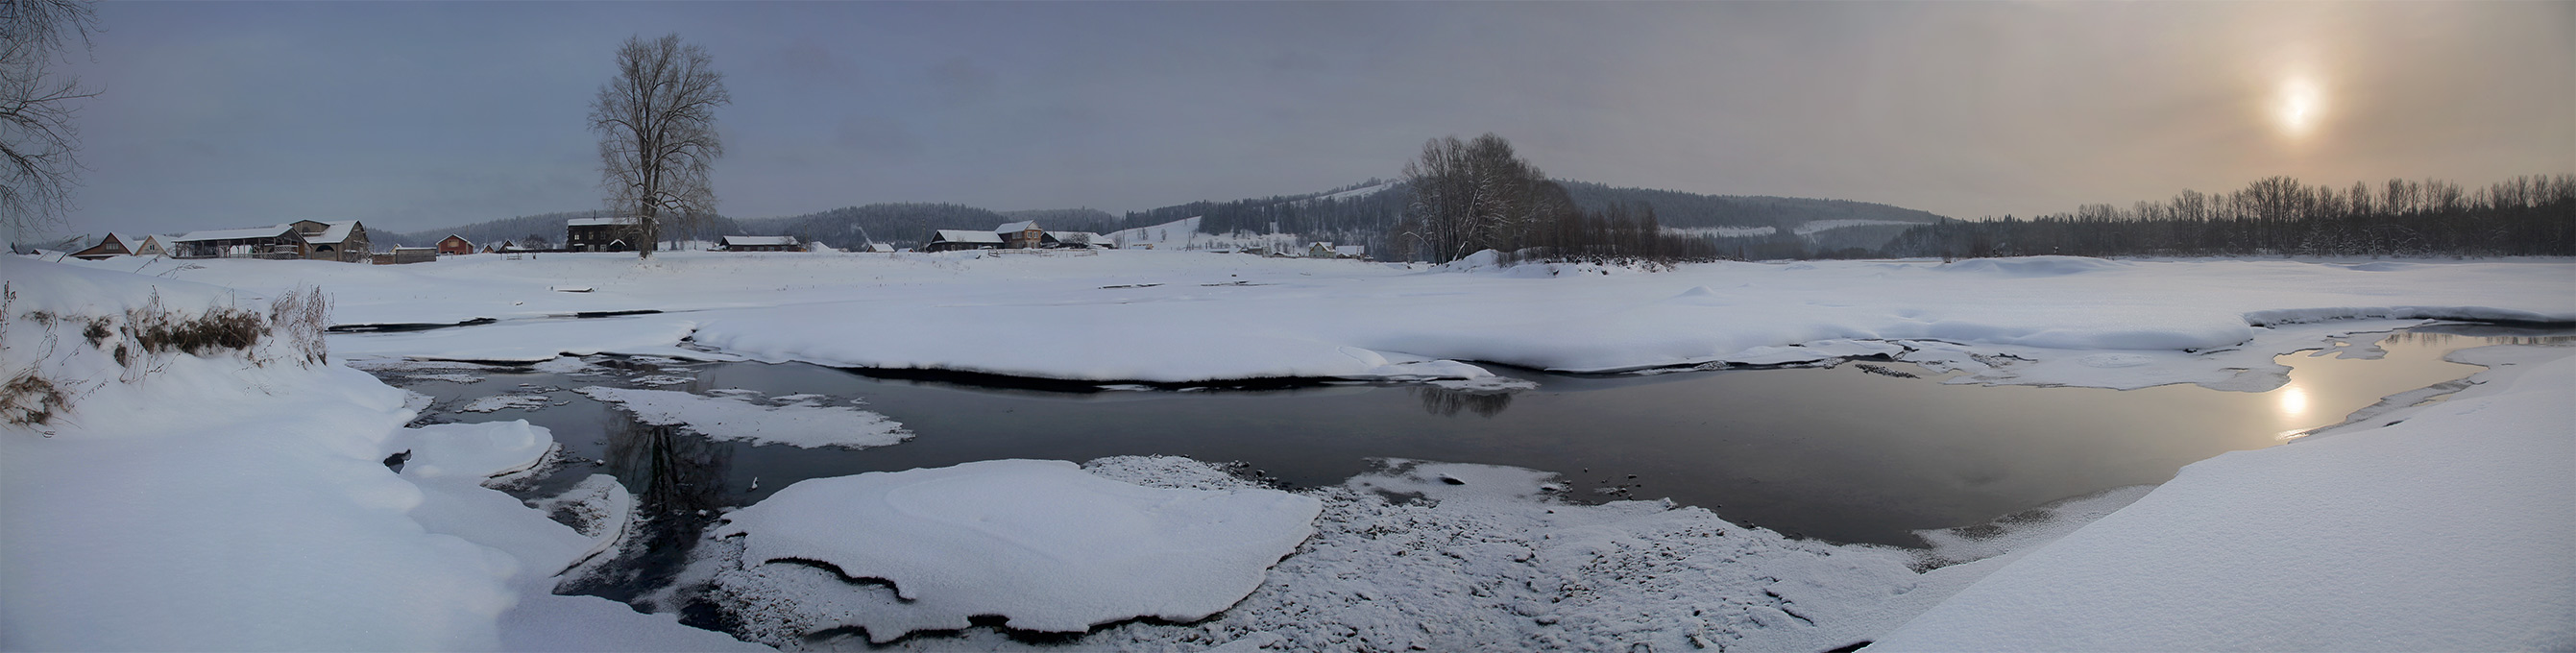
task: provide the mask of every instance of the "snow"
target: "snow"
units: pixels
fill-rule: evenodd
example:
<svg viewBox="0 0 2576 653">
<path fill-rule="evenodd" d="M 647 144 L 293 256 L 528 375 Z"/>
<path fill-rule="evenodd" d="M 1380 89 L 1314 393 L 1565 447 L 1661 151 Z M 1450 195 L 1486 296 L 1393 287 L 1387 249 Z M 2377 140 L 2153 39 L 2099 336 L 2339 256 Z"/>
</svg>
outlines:
<svg viewBox="0 0 2576 653">
<path fill-rule="evenodd" d="M 1012 628 L 1076 633 L 1097 624 L 1144 616 L 1187 623 L 1228 608 L 1261 583 L 1266 569 L 1311 534 L 1319 501 L 1278 491 L 1153 489 L 1102 478 L 1062 461 L 994 460 L 945 467 L 801 481 L 750 507 L 728 514 L 716 537 L 744 537 L 744 564 L 756 567 L 783 560 L 827 563 L 844 576 L 890 581 L 901 601 L 885 601 L 848 619 L 879 643 L 914 631 L 966 628 L 974 615 L 1001 615 Z"/>
<path fill-rule="evenodd" d="M 68 317 L 119 316 L 157 296 L 163 307 L 184 310 L 231 304 L 240 293 L 201 284 L 0 256 L 0 273 L 12 292 L 0 341 L 0 365 L 77 384 L 78 398 L 57 420 L 38 426 L 0 425 L 0 573 L 0 650 L 278 650 L 495 649 L 526 640 L 526 624 L 508 618 L 529 606 L 552 605 L 588 618 L 544 624 L 552 643 L 613 642 L 618 637 L 653 637 L 710 648 L 731 638 L 679 626 L 667 616 L 641 615 L 599 598 L 552 596 L 550 574 L 596 543 L 480 482 L 534 464 L 553 446 L 551 436 L 522 422 L 402 429 L 414 415 L 406 394 L 347 366 L 296 366 L 273 338 L 247 352 L 145 357 L 134 373 L 72 331 L 59 333 L 29 314 L 37 310 Z M 411 451 L 401 474 L 387 467 L 388 455 Z"/>
<path fill-rule="evenodd" d="M 992 244 L 999 244 L 1004 242 L 1001 236 L 994 232 L 967 230 L 944 230 L 936 230 L 936 240 L 946 242 Z"/>
<path fill-rule="evenodd" d="M 271 226 L 262 227 L 196 231 L 187 233 L 173 239 L 173 242 L 181 242 L 261 238 L 278 237 L 294 229 L 289 223 Z"/>
<path fill-rule="evenodd" d="M 2487 349 L 2464 352 L 2498 368 L 2479 375 L 2485 386 L 2413 411 L 2397 423 L 2306 438 L 2286 446 L 2230 453 L 2194 464 L 2137 502 L 2025 556 L 1891 633 L 1870 650 L 2567 650 L 2576 641 L 2576 558 L 2566 554 L 2576 534 L 2576 429 L 2576 409 L 2566 401 L 2576 384 L 2576 361 L 2562 348 L 2489 353 Z"/>
<path fill-rule="evenodd" d="M 576 391 L 599 401 L 619 404 L 647 424 L 682 426 L 716 440 L 745 440 L 760 444 L 783 444 L 800 447 L 824 447 L 863 448 L 897 444 L 912 436 L 898 423 L 878 413 L 844 406 L 821 405 L 813 398 L 792 399 L 782 405 L 764 406 L 736 393 L 708 396 L 676 391 L 613 388 L 590 385 Z"/>
<path fill-rule="evenodd" d="M 1549 499 L 1550 474 L 1519 468 L 1390 460 L 1385 468 L 1342 485 L 1300 492 L 1322 504 L 1314 533 L 1239 603 L 1203 622 L 1177 627 L 1131 621 L 1108 626 L 1066 645 L 1085 650 L 1182 650 L 1230 644 L 1279 650 L 1632 650 L 1640 644 L 1655 650 L 1823 650 L 1866 639 L 1898 624 L 1973 580 L 1984 568 L 1967 564 L 1917 575 L 1907 554 L 1888 549 L 1823 545 L 1727 524 L 1706 510 L 1633 500 L 1588 507 Z M 728 610 L 764 642 L 816 644 L 804 636 L 870 617 L 898 599 L 880 586 L 851 584 L 829 569 L 770 563 L 718 575 Z M 1173 457 L 1117 457 L 1085 464 L 1092 474 L 1153 487 L 1217 490 L 1255 487 L 1203 463 Z M 1022 648 L 985 632 L 897 640 L 893 646 L 914 650 Z"/>
<path fill-rule="evenodd" d="M 1834 220 L 1812 220 L 1800 224 L 1793 230 L 1797 235 L 1806 236 L 1825 231 L 1858 226 L 1901 225 L 1921 226 L 1929 223 L 1900 221 L 1861 219 L 1836 219 Z"/>
<path fill-rule="evenodd" d="M 2245 361 L 2211 353 L 2266 348 L 2299 325 L 2323 325 L 2325 335 L 2391 321 L 2442 318 L 2576 321 L 2576 263 L 2560 260 L 2111 260 L 2069 257 L 1996 259 L 1693 264 L 1662 272 L 1605 266 L 1507 265 L 1483 258 L 1437 268 L 1158 250 L 1108 250 L 1086 257 L 988 257 L 975 253 L 761 257 L 673 251 L 643 262 L 625 254 L 546 254 L 522 260 L 471 256 L 428 266 L 356 266 L 332 262 L 223 260 L 147 262 L 142 272 L 217 283 L 257 296 L 312 282 L 332 292 L 341 324 L 444 323 L 496 317 L 494 324 L 424 331 L 333 335 L 339 355 L 523 361 L 594 352 L 809 362 L 834 366 L 943 369 L 1071 380 L 1190 382 L 1288 377 L 1412 380 L 1480 377 L 1479 361 L 1567 372 L 1614 372 L 1723 363 L 1823 341 L 1877 342 L 1960 363 L 1981 382 L 2131 387 L 2160 383 L 2229 384 Z M 1205 240 L 1185 221 L 1121 233 L 1186 239 Z M 662 314 L 601 320 L 548 319 L 577 312 L 661 310 Z M 2134 354 L 2128 367 L 2083 366 L 2078 359 L 2103 353 Z M 131 271 L 134 263 L 73 262 L 77 266 Z M 550 293 L 549 286 L 594 288 L 588 293 Z M 1449 360 L 1442 372 L 1412 363 Z M 1028 343 L 1043 355 L 994 343 Z"/>
<path fill-rule="evenodd" d="M 1677 236 L 1712 238 L 1734 238 L 1768 236 L 1778 232 L 1775 226 L 1761 226 L 1759 227 L 1701 227 L 1693 228 L 1663 227 L 1664 233 Z"/>
</svg>

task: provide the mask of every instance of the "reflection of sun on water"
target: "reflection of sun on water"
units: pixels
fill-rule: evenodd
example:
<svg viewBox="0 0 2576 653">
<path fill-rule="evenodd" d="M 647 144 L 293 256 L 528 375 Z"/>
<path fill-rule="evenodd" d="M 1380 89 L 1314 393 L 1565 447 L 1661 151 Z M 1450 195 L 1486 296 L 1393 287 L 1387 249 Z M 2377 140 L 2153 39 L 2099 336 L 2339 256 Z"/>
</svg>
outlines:
<svg viewBox="0 0 2576 653">
<path fill-rule="evenodd" d="M 2277 391 L 2277 423 L 2290 428 L 2276 434 L 2279 439 L 2288 440 L 2303 437 L 2308 434 L 2307 414 L 2309 406 L 2309 398 L 2305 390 L 2294 382 Z"/>
</svg>

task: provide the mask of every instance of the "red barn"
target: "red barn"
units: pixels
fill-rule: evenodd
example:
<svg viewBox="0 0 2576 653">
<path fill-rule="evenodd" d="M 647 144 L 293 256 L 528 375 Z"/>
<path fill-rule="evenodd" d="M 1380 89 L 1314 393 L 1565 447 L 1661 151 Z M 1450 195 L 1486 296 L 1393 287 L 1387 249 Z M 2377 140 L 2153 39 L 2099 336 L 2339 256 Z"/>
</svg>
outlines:
<svg viewBox="0 0 2576 653">
<path fill-rule="evenodd" d="M 443 255 L 459 255 L 472 254 L 476 251 L 473 244 L 457 235 L 450 235 L 438 243 L 436 247 L 437 253 Z"/>
</svg>

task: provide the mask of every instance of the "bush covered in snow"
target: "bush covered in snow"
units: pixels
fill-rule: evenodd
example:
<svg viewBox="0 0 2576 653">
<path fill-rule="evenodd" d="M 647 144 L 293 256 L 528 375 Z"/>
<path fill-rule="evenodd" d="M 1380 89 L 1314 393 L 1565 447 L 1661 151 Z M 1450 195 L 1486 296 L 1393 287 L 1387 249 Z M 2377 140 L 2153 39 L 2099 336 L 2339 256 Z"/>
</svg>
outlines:
<svg viewBox="0 0 2576 653">
<path fill-rule="evenodd" d="M 81 397 L 98 389 L 110 376 L 124 383 L 139 383 L 166 369 L 174 356 L 205 358 L 235 357 L 255 367 L 283 361 L 307 367 L 328 362 L 326 332 L 330 299 L 314 286 L 292 288 L 269 301 L 266 313 L 215 302 L 208 292 L 186 300 L 166 300 L 158 287 L 149 287 L 139 299 L 60 292 L 57 286 L 22 303 L 21 290 L 34 290 L 16 279 L 0 284 L 0 361 L 0 421 L 21 427 L 48 424 L 72 412 Z M 204 303 L 203 308 L 186 308 L 181 303 Z M 30 281 L 44 277 L 12 274 Z"/>
</svg>

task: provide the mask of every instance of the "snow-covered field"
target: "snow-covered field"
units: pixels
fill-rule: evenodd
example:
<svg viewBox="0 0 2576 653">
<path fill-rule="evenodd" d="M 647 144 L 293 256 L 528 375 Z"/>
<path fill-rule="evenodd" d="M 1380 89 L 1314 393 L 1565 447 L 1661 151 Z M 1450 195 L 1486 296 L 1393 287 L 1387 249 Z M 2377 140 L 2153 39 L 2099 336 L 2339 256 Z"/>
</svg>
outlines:
<svg viewBox="0 0 2576 653">
<path fill-rule="evenodd" d="M 2072 258 L 1699 264 L 1666 272 L 1565 265 L 1427 267 L 1173 251 L 1109 251 L 1090 256 L 958 252 L 934 254 L 667 254 L 647 262 L 611 254 L 548 254 L 521 260 L 475 255 L 404 267 L 261 261 L 148 262 L 127 258 L 78 265 L 141 272 L 270 294 L 300 283 L 318 284 L 337 298 L 336 322 L 450 324 L 488 317 L 497 324 L 425 331 L 334 335 L 333 350 L 343 355 L 515 361 L 600 352 L 804 362 L 847 367 L 932 368 L 1078 381 L 1185 383 L 1272 377 L 1414 380 L 1489 376 L 1468 360 L 1581 373 L 1763 362 L 1857 340 L 1903 351 L 1895 357 L 1975 373 L 1966 382 L 2136 387 L 2183 382 L 2235 388 L 2266 388 L 2281 382 L 2268 357 L 2309 343 L 2277 343 L 2272 326 L 2363 318 L 2449 318 L 2576 322 L 2576 265 L 2565 261 L 2118 261 Z M 578 319 L 573 314 L 648 310 L 660 314 Z"/>
<path fill-rule="evenodd" d="M 5 370 L 62 380 L 74 404 L 49 423 L 0 429 L 0 649 L 711 649 L 737 642 L 597 598 L 552 596 L 554 581 L 614 545 L 623 520 L 602 516 L 571 527 L 486 486 L 544 461 L 552 435 L 519 421 L 412 428 L 404 394 L 338 363 L 360 357 L 530 361 L 596 352 L 970 371 L 1083 381 L 1181 384 L 1264 377 L 1471 381 L 1491 377 L 1479 362 L 1573 371 L 1794 363 L 1823 356 L 1881 356 L 1969 372 L 1953 381 L 2134 387 L 2178 382 L 2248 390 L 2281 382 L 2269 355 L 2313 345 L 2345 325 L 2438 318 L 2576 322 L 2576 264 L 2562 261 L 2107 261 L 2081 258 L 1694 265 L 1660 273 L 1592 266 L 1409 266 L 1163 251 L 1117 251 L 1092 256 L 672 253 L 642 264 L 620 255 L 467 256 L 407 267 L 261 261 L 42 263 L 8 256 Z M 1533 491 L 1551 481 L 1529 470 L 1413 462 L 1300 496 L 1233 494 L 1321 504 L 1309 535 L 1231 607 L 1198 624 L 1120 621 L 1081 641 L 1099 648 L 1657 648 L 1817 649 L 1875 638 L 1896 649 L 2482 649 L 2575 647 L 2576 473 L 2576 361 L 2567 348 L 2510 346 L 2461 354 L 2493 369 L 2462 393 L 2270 449 L 2220 456 L 2072 534 L 2027 537 L 2003 556 L 1921 572 L 1905 552 L 1800 541 L 1653 501 L 1567 506 Z M 1241 493 L 1259 489 L 1190 460 L 1111 459 L 1087 467 L 1102 487 L 1058 467 L 933 473 L 979 486 L 861 482 L 835 493 L 877 512 L 972 504 L 995 522 L 953 532 L 1007 540 L 1047 531 L 1049 511 L 1023 509 L 994 487 L 1084 488 L 1105 499 L 1075 534 L 1165 533 L 1155 487 Z M 324 287 L 342 324 L 497 322 L 449 329 L 332 335 L 333 364 L 299 366 L 272 341 L 242 353 L 152 356 L 141 369 L 79 332 L 80 321 L 145 304 L 254 308 L 301 283 Z M 881 622 L 882 583 L 853 583 L 831 570 L 758 563 L 714 574 L 753 634 L 787 645 L 816 625 Z M 774 418 L 842 425 L 876 444 L 902 432 L 856 408 L 614 390 L 621 402 L 666 407 L 673 422 L 720 407 L 751 423 Z M 830 514 L 751 508 L 734 547 L 765 532 L 829 527 Z M 625 491 L 595 481 L 547 508 L 598 516 L 624 511 Z M 982 629 L 897 643 L 922 648 L 1022 646 Z M 1242 528 L 1201 548 L 1259 553 L 1276 532 Z M 1107 611 L 1186 618 L 1203 610 L 1117 605 Z M 894 547 L 959 547 L 933 537 Z"/>
</svg>

